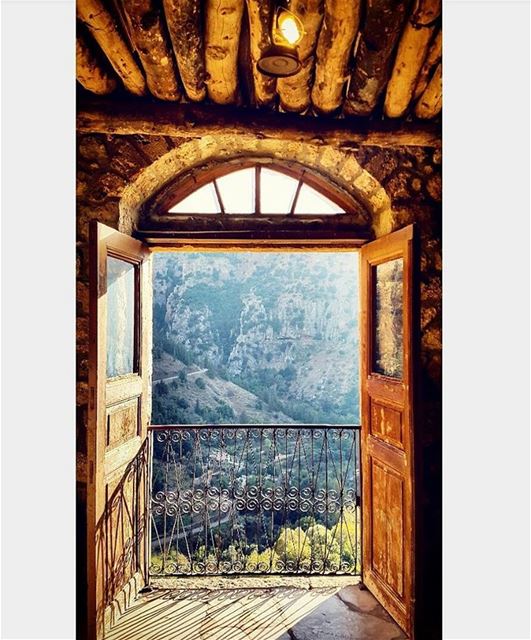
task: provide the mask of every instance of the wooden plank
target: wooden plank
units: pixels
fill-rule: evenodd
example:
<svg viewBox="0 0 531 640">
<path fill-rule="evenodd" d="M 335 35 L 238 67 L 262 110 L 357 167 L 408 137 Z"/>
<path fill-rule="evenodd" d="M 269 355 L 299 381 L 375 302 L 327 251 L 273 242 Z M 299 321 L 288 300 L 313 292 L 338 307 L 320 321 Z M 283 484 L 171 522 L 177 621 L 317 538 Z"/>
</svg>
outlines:
<svg viewBox="0 0 531 640">
<path fill-rule="evenodd" d="M 280 105 L 285 111 L 299 113 L 307 110 L 311 102 L 311 89 L 315 60 L 315 53 L 318 36 L 323 20 L 323 0 L 301 0 L 291 5 L 291 11 L 302 21 L 304 32 L 303 38 L 297 48 L 298 55 L 303 68 L 296 74 L 290 77 L 277 79 L 277 90 L 280 100 Z"/>
<path fill-rule="evenodd" d="M 204 252 L 213 251 L 241 251 L 243 247 L 247 251 L 266 252 L 274 250 L 303 252 L 308 251 L 351 251 L 367 242 L 369 233 L 337 234 L 337 238 L 328 238 L 325 232 L 313 239 L 309 237 L 302 239 L 295 237 L 290 238 L 289 234 L 279 238 L 271 237 L 246 237 L 233 233 L 230 238 L 224 238 L 220 236 L 211 238 L 171 235 L 172 234 L 151 236 L 149 230 L 137 233 L 147 243 L 158 251 L 200 251 Z"/>
<path fill-rule="evenodd" d="M 163 0 L 165 16 L 181 78 L 187 97 L 194 102 L 202 101 L 206 96 L 204 52 L 204 45 L 202 29 L 202 16 L 200 0 Z"/>
<path fill-rule="evenodd" d="M 244 0 L 206 0 L 205 47 L 206 81 L 208 96 L 213 102 L 224 105 L 236 103 L 238 90 L 237 67 L 238 49 L 244 5 Z"/>
<path fill-rule="evenodd" d="M 343 91 L 348 75 L 348 65 L 350 60 L 352 48 L 358 31 L 360 16 L 360 0 L 326 0 L 323 23 L 318 40 L 315 78 L 311 95 L 313 105 L 317 112 L 326 114 L 334 112 L 341 106 L 343 99 Z"/>
<path fill-rule="evenodd" d="M 116 80 L 100 63 L 93 51 L 85 35 L 78 29 L 76 41 L 76 77 L 79 83 L 87 90 L 99 95 L 105 95 L 110 93 L 115 90 L 117 84 Z"/>
<path fill-rule="evenodd" d="M 440 29 L 432 40 L 428 54 L 419 74 L 415 88 L 413 99 L 416 100 L 420 97 L 426 88 L 433 73 L 442 58 L 442 29 Z"/>
<path fill-rule="evenodd" d="M 421 97 L 415 107 L 415 115 L 422 119 L 429 119 L 438 115 L 442 108 L 442 64 L 439 62 L 434 74 Z"/>
<path fill-rule="evenodd" d="M 355 67 L 351 76 L 348 94 L 344 108 L 345 113 L 351 115 L 370 115 L 377 103 L 388 82 L 391 69 L 392 57 L 405 19 L 407 4 L 406 0 L 368 0 L 366 10 L 366 18 L 356 54 Z"/>
<path fill-rule="evenodd" d="M 107 479 L 116 471 L 122 468 L 130 462 L 137 454 L 142 444 L 142 440 L 140 436 L 134 436 L 117 447 L 109 450 L 105 455 L 104 462 L 104 474 Z"/>
<path fill-rule="evenodd" d="M 181 96 L 176 77 L 176 68 L 163 24 L 162 8 L 155 0 L 122 0 L 127 20 L 129 24 L 129 34 L 146 73 L 148 87 L 152 95 L 162 100 L 177 101 Z"/>
<path fill-rule="evenodd" d="M 120 405 L 108 408 L 107 415 L 107 430 L 106 447 L 109 449 L 118 446 L 130 438 L 136 435 L 138 428 L 138 398 L 132 398 Z"/>
<path fill-rule="evenodd" d="M 146 83 L 143 75 L 121 35 L 116 22 L 101 0 L 77 0 L 77 16 L 86 26 L 108 59 L 113 68 L 121 79 L 125 87 L 130 93 L 140 96 L 146 94 Z"/>
<path fill-rule="evenodd" d="M 271 19 L 272 4 L 259 0 L 246 0 L 249 23 L 251 61 L 254 84 L 254 98 L 258 106 L 266 106 L 271 104 L 275 98 L 276 80 L 263 74 L 258 70 L 257 65 L 258 61 L 271 45 L 270 23 Z"/>
<path fill-rule="evenodd" d="M 213 105 L 154 103 L 147 101 L 104 100 L 95 98 L 87 101 L 80 100 L 76 126 L 80 133 L 105 133 L 121 135 L 165 135 L 183 138 L 199 138 L 203 136 L 217 134 L 221 129 L 225 135 L 257 135 L 267 138 L 327 145 L 365 145 L 385 147 L 408 146 L 441 147 L 440 124 L 385 121 L 371 122 L 364 118 L 351 117 L 347 121 L 330 118 L 309 118 L 293 114 L 276 114 Z"/>
<path fill-rule="evenodd" d="M 440 15 L 441 7 L 441 0 L 421 0 L 418 7 L 409 18 L 401 37 L 391 77 L 387 89 L 384 106 L 385 116 L 393 118 L 400 117 L 404 115 L 412 99 L 416 83 L 428 52 L 429 44 L 435 29 L 435 22 Z"/>
</svg>

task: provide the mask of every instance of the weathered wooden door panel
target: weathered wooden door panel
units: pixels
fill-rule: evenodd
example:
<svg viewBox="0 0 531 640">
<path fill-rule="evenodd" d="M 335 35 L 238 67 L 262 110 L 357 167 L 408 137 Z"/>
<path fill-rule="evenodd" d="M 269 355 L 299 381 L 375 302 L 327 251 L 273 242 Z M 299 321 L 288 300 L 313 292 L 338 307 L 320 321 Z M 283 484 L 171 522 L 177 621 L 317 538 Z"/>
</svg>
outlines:
<svg viewBox="0 0 531 640">
<path fill-rule="evenodd" d="M 150 413 L 151 351 L 151 267 L 149 251 L 144 244 L 99 223 L 94 223 L 91 229 L 91 271 L 89 406 L 88 458 L 89 470 L 87 500 L 88 606 L 88 640 L 103 638 L 115 606 L 124 606 L 127 595 L 132 596 L 142 587 L 147 576 L 147 500 L 149 447 L 147 429 Z"/>
<path fill-rule="evenodd" d="M 363 581 L 406 632 L 412 637 L 414 616 L 414 496 L 412 335 L 413 283 L 413 227 L 410 226 L 363 246 L 361 252 L 362 312 L 361 412 L 362 416 L 363 542 Z"/>
</svg>

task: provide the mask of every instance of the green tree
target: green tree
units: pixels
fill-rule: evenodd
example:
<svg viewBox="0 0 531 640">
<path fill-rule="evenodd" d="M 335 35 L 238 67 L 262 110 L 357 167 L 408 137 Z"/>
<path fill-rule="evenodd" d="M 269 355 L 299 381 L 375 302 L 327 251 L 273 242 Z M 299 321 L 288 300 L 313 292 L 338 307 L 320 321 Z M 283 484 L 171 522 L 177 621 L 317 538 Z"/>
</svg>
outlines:
<svg viewBox="0 0 531 640">
<path fill-rule="evenodd" d="M 341 561 L 349 563 L 357 571 L 361 571 L 361 545 L 360 541 L 361 531 L 360 512 L 359 507 L 355 507 L 355 511 L 345 510 L 337 524 L 333 527 L 332 531 L 341 549 Z"/>
<path fill-rule="evenodd" d="M 292 564 L 296 567 L 308 567 L 311 559 L 311 549 L 310 542 L 305 533 L 300 527 L 294 529 L 282 528 L 274 545 L 274 551 L 279 557 L 281 561 Z"/>
</svg>

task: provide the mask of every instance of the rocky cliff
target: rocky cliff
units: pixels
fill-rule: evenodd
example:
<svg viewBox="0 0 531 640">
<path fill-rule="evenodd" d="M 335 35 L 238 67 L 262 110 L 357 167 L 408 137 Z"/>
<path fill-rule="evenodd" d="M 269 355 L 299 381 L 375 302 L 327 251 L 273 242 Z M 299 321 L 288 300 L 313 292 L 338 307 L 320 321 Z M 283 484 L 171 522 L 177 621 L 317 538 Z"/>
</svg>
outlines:
<svg viewBox="0 0 531 640">
<path fill-rule="evenodd" d="M 169 253 L 156 255 L 154 267 L 154 379 L 169 376 L 167 355 L 176 363 L 206 369 L 211 379 L 227 380 L 253 394 L 266 411 L 279 412 L 298 422 L 349 423 L 358 421 L 358 288 L 357 255 L 352 253 L 232 253 Z M 230 398 L 223 398 L 227 405 L 231 405 Z"/>
</svg>

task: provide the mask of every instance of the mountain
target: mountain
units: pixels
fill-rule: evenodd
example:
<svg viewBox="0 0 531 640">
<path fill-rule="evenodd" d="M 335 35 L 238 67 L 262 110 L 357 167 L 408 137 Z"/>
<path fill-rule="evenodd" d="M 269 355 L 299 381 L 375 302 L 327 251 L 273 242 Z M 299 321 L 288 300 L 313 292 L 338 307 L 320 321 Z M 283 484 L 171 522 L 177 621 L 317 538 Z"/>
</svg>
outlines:
<svg viewBox="0 0 531 640">
<path fill-rule="evenodd" d="M 353 424 L 359 421 L 358 372 L 358 255 L 351 253 L 270 253 L 260 252 L 186 253 L 156 253 L 154 261 L 153 423 L 320 423 Z"/>
</svg>

